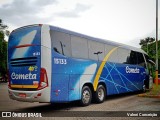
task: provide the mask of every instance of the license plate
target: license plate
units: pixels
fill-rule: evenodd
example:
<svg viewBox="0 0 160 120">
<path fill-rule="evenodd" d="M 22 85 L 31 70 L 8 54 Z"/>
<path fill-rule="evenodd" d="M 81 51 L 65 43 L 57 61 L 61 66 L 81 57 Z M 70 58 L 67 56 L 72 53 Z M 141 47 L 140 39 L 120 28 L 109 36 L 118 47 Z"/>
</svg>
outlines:
<svg viewBox="0 0 160 120">
<path fill-rule="evenodd" d="M 19 93 L 19 97 L 26 98 L 26 94 L 24 93 Z"/>
</svg>

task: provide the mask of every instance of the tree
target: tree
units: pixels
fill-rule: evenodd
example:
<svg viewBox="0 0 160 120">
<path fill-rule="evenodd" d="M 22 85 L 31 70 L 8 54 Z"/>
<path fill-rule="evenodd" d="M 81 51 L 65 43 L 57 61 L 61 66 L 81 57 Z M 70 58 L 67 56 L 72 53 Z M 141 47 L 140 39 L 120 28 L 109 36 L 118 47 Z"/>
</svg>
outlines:
<svg viewBox="0 0 160 120">
<path fill-rule="evenodd" d="M 143 49 L 146 53 L 147 51 L 147 53 L 151 59 L 155 62 L 156 60 L 156 42 L 154 37 L 147 37 L 143 39 L 140 39 L 140 41 L 139 45 L 141 45 L 141 49 Z M 158 47 L 158 58 L 160 58 L 160 50 Z M 158 59 L 159 66 L 158 64 L 159 68 L 158 68 L 160 71 L 160 59 Z M 158 41 L 158 46 L 160 46 L 160 41 Z"/>
<path fill-rule="evenodd" d="M 6 35 L 9 36 L 9 31 L 7 30 L 8 28 L 8 26 L 4 24 L 3 23 L 1 19 L 0 20 L 0 76 L 4 77 L 3 76 L 7 73 L 7 44 L 8 44 L 6 40 L 5 42 L 5 37 Z"/>
<path fill-rule="evenodd" d="M 155 40 L 155 38 L 153 37 L 147 37 L 144 39 L 140 39 L 140 41 L 139 46 L 140 44 L 142 49 L 144 49 L 148 54 L 149 52 L 148 47 L 149 49 L 149 44 L 152 44 Z"/>
</svg>

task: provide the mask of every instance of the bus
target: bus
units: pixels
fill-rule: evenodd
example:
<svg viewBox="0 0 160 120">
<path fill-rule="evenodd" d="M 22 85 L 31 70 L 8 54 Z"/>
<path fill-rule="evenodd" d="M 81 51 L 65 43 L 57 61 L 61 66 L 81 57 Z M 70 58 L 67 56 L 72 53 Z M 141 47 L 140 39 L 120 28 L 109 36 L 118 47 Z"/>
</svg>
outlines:
<svg viewBox="0 0 160 120">
<path fill-rule="evenodd" d="M 92 100 L 96 101 L 97 103 L 101 103 L 105 100 L 106 96 L 111 95 L 124 93 L 138 91 L 146 91 L 146 88 L 149 88 L 151 79 L 151 75 L 149 70 L 153 65 L 153 61 L 150 60 L 146 52 L 140 49 L 126 45 L 110 41 L 92 37 L 71 31 L 57 27 L 44 24 L 38 24 L 34 25 L 30 25 L 22 27 L 12 31 L 9 38 L 8 45 L 8 74 L 9 78 L 8 87 L 9 97 L 14 100 L 27 102 L 54 103 L 77 101 L 80 101 L 81 105 L 86 106 L 90 104 Z"/>
</svg>

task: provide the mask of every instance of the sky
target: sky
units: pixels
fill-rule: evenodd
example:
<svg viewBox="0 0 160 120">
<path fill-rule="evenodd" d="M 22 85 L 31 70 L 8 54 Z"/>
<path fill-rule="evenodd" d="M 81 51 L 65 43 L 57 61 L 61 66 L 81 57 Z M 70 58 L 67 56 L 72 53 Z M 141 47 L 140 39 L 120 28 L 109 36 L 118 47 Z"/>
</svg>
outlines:
<svg viewBox="0 0 160 120">
<path fill-rule="evenodd" d="M 33 24 L 47 24 L 63 28 L 90 36 L 99 38 L 113 41 L 129 45 L 137 47 L 141 47 L 139 45 L 140 39 L 143 39 L 147 37 L 156 37 L 156 0 L 0 0 L 0 18 L 3 22 L 9 26 L 9 30 L 11 31 L 19 27 L 28 25 Z M 160 7 L 160 0 L 159 2 L 159 9 Z M 160 14 L 160 8 L 159 10 L 159 16 Z M 159 39 L 160 37 L 160 31 L 159 33 Z M 160 17 L 159 20 L 160 23 Z"/>
</svg>

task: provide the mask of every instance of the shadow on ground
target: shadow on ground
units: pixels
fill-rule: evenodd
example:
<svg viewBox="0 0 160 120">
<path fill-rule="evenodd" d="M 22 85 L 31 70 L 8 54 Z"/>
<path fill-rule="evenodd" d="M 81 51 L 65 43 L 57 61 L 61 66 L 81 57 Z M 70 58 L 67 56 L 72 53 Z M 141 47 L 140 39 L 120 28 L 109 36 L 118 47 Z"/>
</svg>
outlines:
<svg viewBox="0 0 160 120">
<path fill-rule="evenodd" d="M 82 107 L 81 106 L 79 103 L 79 101 L 73 101 L 75 102 L 63 103 L 50 103 L 43 105 L 39 104 L 39 106 L 30 107 L 18 109 L 17 111 L 26 112 L 36 112 L 47 113 L 51 113 L 52 111 L 52 113 L 60 111 L 69 111 L 74 108 L 78 107 Z M 135 92 L 133 93 L 128 93 L 116 95 L 108 96 L 107 97 L 105 101 L 106 103 L 108 100 L 112 100 L 126 97 L 135 95 L 139 94 L 139 92 Z M 91 104 L 93 105 L 94 103 L 95 105 L 98 104 L 93 101 Z M 102 102 L 101 104 L 103 104 Z"/>
</svg>

